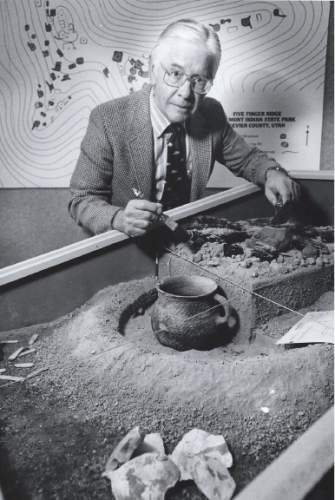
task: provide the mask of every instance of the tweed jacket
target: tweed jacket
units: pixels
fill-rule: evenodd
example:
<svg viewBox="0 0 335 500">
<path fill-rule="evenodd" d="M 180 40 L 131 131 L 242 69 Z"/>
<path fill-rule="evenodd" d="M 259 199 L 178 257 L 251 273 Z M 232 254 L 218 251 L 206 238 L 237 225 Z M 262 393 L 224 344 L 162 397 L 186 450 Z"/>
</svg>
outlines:
<svg viewBox="0 0 335 500">
<path fill-rule="evenodd" d="M 133 188 L 139 189 L 147 200 L 154 200 L 155 167 L 154 162 L 154 145 L 149 102 L 150 88 L 148 84 L 141 90 L 130 95 L 109 101 L 98 106 L 91 112 L 86 133 L 82 141 L 80 155 L 70 183 L 71 195 L 69 210 L 76 222 L 95 234 L 103 232 L 112 228 L 112 219 L 120 207 L 125 207 L 129 200 L 134 198 Z M 192 164 L 191 201 L 202 197 L 215 160 L 225 165 L 236 175 L 241 176 L 259 185 L 264 184 L 265 171 L 276 163 L 259 150 L 251 147 L 231 127 L 219 102 L 210 98 L 205 98 L 186 124 L 189 136 Z"/>
</svg>

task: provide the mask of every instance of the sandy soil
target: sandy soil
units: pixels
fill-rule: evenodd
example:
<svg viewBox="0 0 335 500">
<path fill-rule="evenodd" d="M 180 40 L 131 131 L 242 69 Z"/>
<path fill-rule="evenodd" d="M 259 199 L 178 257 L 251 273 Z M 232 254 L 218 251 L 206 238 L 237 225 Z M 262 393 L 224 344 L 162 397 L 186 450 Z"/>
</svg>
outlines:
<svg viewBox="0 0 335 500">
<path fill-rule="evenodd" d="M 144 432 L 161 432 L 167 451 L 171 452 L 184 433 L 194 427 L 224 435 L 234 456 L 234 465 L 231 471 L 239 491 L 333 404 L 333 347 L 328 345 L 314 345 L 292 349 L 276 348 L 272 342 L 298 320 L 294 314 L 286 314 L 275 318 L 259 329 L 255 344 L 240 346 L 236 343 L 207 352 L 176 352 L 155 343 L 148 325 L 148 316 L 130 319 L 123 338 L 117 330 L 121 313 L 137 297 L 153 287 L 152 281 L 148 279 L 119 284 L 102 290 L 78 310 L 50 324 L 34 326 L 7 333 L 6 337 L 19 338 L 23 345 L 33 333 L 40 333 L 35 352 L 23 360 L 35 362 L 35 368 L 48 367 L 47 371 L 22 384 L 1 385 L 0 457 L 1 483 L 6 500 L 98 499 L 103 500 L 112 498 L 108 481 L 100 476 L 114 446 L 129 429 L 138 424 Z M 204 498 L 192 484 L 184 483 L 168 493 L 168 500 Z M 333 309 L 333 294 L 329 292 L 308 310 Z M 8 355 L 18 346 L 8 345 L 3 348 L 2 366 L 7 366 Z M 18 375 L 19 369 L 9 368 L 8 372 Z M 269 407 L 269 413 L 263 413 L 260 407 Z"/>
</svg>

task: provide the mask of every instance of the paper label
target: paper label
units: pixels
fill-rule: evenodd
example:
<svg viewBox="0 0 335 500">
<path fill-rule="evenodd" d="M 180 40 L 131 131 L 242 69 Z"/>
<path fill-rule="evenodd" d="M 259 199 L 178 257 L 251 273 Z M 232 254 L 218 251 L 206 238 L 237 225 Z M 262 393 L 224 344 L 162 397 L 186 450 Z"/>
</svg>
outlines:
<svg viewBox="0 0 335 500">
<path fill-rule="evenodd" d="M 286 344 L 311 343 L 334 343 L 334 311 L 323 311 L 319 312 L 309 312 L 288 331 L 281 339 L 277 341 L 277 345 Z"/>
</svg>

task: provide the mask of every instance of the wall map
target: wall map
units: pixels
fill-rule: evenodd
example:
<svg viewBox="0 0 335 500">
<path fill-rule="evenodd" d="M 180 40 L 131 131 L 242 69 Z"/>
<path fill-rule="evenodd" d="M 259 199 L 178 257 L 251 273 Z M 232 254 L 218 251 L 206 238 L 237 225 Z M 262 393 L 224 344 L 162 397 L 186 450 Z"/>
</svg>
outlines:
<svg viewBox="0 0 335 500">
<path fill-rule="evenodd" d="M 91 109 L 99 103 L 138 90 L 148 79 L 148 56 L 156 38 L 168 23 L 179 18 L 192 17 L 212 26 L 222 40 L 223 56 L 215 84 L 210 94 L 221 101 L 234 127 L 250 142 L 270 152 L 287 168 L 319 169 L 319 164 L 324 76 L 329 4 L 324 2 L 192 0 L 1 0 L 0 5 L 0 103 L 2 111 L 0 121 L 0 187 L 67 187 L 79 153 L 80 142 L 84 134 Z"/>
</svg>

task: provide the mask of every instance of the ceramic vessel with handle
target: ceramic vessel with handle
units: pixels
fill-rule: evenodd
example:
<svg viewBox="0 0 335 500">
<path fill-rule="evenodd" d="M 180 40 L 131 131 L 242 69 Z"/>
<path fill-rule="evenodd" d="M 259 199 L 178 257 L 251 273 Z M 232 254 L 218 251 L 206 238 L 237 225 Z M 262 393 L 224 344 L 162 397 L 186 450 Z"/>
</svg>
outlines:
<svg viewBox="0 0 335 500">
<path fill-rule="evenodd" d="M 229 318 L 229 303 L 220 290 L 217 283 L 212 279 L 201 276 L 191 276 L 182 275 L 169 278 L 157 285 L 158 295 L 151 317 L 152 328 L 160 343 L 178 350 L 197 349 L 207 349 L 224 343 L 225 326 Z"/>
</svg>

